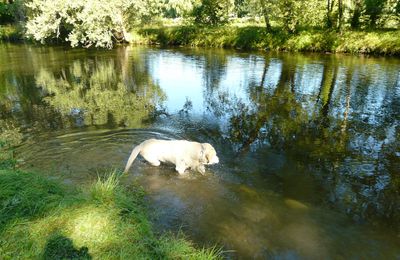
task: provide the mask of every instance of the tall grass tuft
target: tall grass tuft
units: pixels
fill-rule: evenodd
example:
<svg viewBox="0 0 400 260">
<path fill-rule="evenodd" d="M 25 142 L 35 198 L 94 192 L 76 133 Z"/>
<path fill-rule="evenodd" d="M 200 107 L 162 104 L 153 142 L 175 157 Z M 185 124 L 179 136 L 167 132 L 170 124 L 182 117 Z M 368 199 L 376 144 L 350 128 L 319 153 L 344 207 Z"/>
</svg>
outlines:
<svg viewBox="0 0 400 260">
<path fill-rule="evenodd" d="M 92 198 L 100 203 L 105 203 L 103 204 L 111 203 L 115 201 L 115 197 L 119 182 L 118 171 L 114 170 L 110 172 L 110 173 L 103 176 L 98 176 L 98 178 L 96 182 L 90 187 L 90 194 Z"/>
</svg>

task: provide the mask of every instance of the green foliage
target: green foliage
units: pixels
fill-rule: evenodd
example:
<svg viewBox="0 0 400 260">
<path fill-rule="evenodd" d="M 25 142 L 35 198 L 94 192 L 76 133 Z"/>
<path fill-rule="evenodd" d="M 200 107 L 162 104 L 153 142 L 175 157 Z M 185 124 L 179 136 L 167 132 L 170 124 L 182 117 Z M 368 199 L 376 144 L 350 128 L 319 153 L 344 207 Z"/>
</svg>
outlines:
<svg viewBox="0 0 400 260">
<path fill-rule="evenodd" d="M 385 7 L 386 0 L 364 0 L 365 6 L 365 14 L 368 16 L 369 20 L 369 24 L 371 27 L 375 27 L 377 24 L 377 22 L 381 15 L 383 11 L 384 5 Z"/>
<path fill-rule="evenodd" d="M 57 0 L 34 0 L 27 3 L 30 13 L 26 27 L 28 36 L 43 43 L 47 40 L 57 39 L 69 42 L 73 47 L 80 45 L 86 47 L 94 46 L 99 47 L 111 48 L 116 41 L 130 41 L 127 31 L 134 21 L 146 20 L 154 16 L 159 12 L 160 2 L 155 0 L 143 1 L 145 0 L 120 0 L 116 1 L 98 0 L 83 1 L 75 0 L 71 1 Z"/>
<path fill-rule="evenodd" d="M 400 15 L 400 1 L 397 1 L 394 8 L 394 12 L 396 15 Z"/>
<path fill-rule="evenodd" d="M 323 52 L 326 51 L 335 51 L 336 43 L 338 35 L 334 32 L 328 31 L 306 30 L 301 32 L 297 35 L 293 36 L 289 38 L 285 45 L 288 50 L 301 51 Z"/>
<path fill-rule="evenodd" d="M 10 23 L 14 21 L 13 13 L 12 12 L 11 5 L 9 4 L 4 3 L 0 2 L 0 24 L 5 24 Z"/>
<path fill-rule="evenodd" d="M 17 23 L 25 20 L 25 9 L 23 5 L 25 0 L 16 0 L 14 1 L 10 1 L 10 3 L 8 3 L 0 2 L 0 24 L 6 24 Z"/>
<path fill-rule="evenodd" d="M 236 27 L 208 27 L 186 26 L 178 26 L 180 27 L 156 28 L 141 29 L 135 32 L 138 36 L 136 41 L 140 42 L 144 42 L 152 44 L 173 45 L 186 45 L 197 46 L 220 47 L 230 47 L 254 49 L 257 48 L 263 48 L 263 38 L 265 31 L 262 27 L 246 27 L 242 28 Z"/>
<path fill-rule="evenodd" d="M 231 47 L 241 49 L 256 49 L 279 50 L 301 51 L 324 52 L 368 53 L 374 54 L 393 55 L 400 55 L 399 31 L 377 31 L 365 32 L 349 31 L 344 33 L 328 30 L 311 30 L 309 29 L 300 31 L 296 34 L 287 33 L 283 30 L 275 30 L 267 33 L 263 28 L 258 26 L 238 27 L 227 26 L 215 28 L 211 27 L 181 26 L 176 27 L 142 29 L 135 32 L 137 35 L 136 41 L 140 43 L 144 42 L 152 44 L 173 45 L 183 45 L 217 47 Z"/>
<path fill-rule="evenodd" d="M 195 6 L 193 10 L 193 15 L 195 19 L 195 22 L 199 24 L 214 25 L 222 24 L 227 22 L 230 14 L 233 7 L 233 3 L 229 0 L 201 0 L 200 4 Z"/>
<path fill-rule="evenodd" d="M 396 55 L 400 55 L 400 42 L 399 44 L 400 31 L 399 30 L 395 31 L 379 32 L 381 31 L 360 32 L 350 31 L 343 34 L 336 49 L 337 52 L 360 53 L 371 54 Z"/>
<path fill-rule="evenodd" d="M 282 23 L 284 29 L 288 32 L 292 33 L 296 32 L 298 26 L 301 19 L 304 8 L 304 1 L 302 0 L 283 0 L 278 2 L 279 14 L 279 19 Z"/>
<path fill-rule="evenodd" d="M 280 1 L 270 0 L 192 0 L 188 1 L 178 0 L 120 0 L 116 1 L 92 0 L 84 2 L 76 0 L 70 1 L 58 0 L 54 1 L 46 0 L 34 0 L 26 2 L 27 10 L 22 4 L 24 0 L 19 0 L 11 4 L 0 4 L 0 12 L 4 13 L 4 19 L 16 21 L 24 21 L 27 12 L 26 34 L 29 38 L 42 42 L 69 42 L 71 46 L 98 47 L 110 48 L 117 42 L 137 42 L 137 35 L 128 33 L 136 26 L 161 24 L 165 25 L 165 19 L 160 19 L 160 15 L 167 18 L 174 18 L 173 24 L 188 25 L 215 26 L 234 22 L 240 17 L 246 21 L 255 21 L 251 26 L 259 26 L 261 20 L 268 32 L 285 29 L 285 33 L 294 34 L 305 28 L 320 29 L 324 27 L 340 31 L 347 28 L 362 29 L 370 27 L 397 28 L 400 22 L 400 3 L 396 0 L 318 0 L 306 1 L 284 0 Z M 0 39 L 12 40 L 21 38 L 22 29 L 16 33 L 0 28 Z M 216 46 L 222 45 L 219 40 Z"/>
<path fill-rule="evenodd" d="M 198 4 L 198 0 L 166 0 L 166 4 L 163 7 L 163 11 L 164 17 L 172 18 L 181 17 L 188 17 L 190 16 L 195 5 Z"/>
<path fill-rule="evenodd" d="M 143 207 L 141 189 L 136 185 L 124 188 L 118 183 L 118 177 L 115 172 L 107 175 L 88 188 L 89 192 L 68 189 L 57 182 L 48 180 L 35 174 L 2 170 L 0 174 L 0 204 L 4 206 L 0 210 L 0 255 L 6 259 L 153 259 L 221 259 L 221 251 L 214 248 L 208 249 L 195 249 L 192 244 L 182 237 L 165 234 L 159 238 L 153 233 Z"/>
</svg>

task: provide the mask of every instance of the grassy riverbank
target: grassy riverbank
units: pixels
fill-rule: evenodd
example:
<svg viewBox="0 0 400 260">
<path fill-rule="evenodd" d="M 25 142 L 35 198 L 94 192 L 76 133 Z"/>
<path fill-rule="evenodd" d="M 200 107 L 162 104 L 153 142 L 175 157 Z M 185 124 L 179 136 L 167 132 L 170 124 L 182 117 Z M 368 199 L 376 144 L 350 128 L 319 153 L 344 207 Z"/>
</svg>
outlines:
<svg viewBox="0 0 400 260">
<path fill-rule="evenodd" d="M 295 34 L 289 34 L 278 28 L 274 28 L 271 32 L 267 32 L 263 26 L 230 26 L 204 27 L 193 25 L 181 26 L 138 28 L 132 31 L 132 43 L 137 44 L 141 44 L 173 46 L 211 47 L 262 50 L 302 52 L 322 52 L 343 53 L 362 54 L 385 55 L 400 55 L 400 30 L 393 30 L 347 31 L 338 32 L 333 30 L 311 29 L 304 29 Z M 0 41 L 6 41 L 13 42 L 25 40 L 22 28 L 14 25 L 0 25 Z"/>
<path fill-rule="evenodd" d="M 208 27 L 190 26 L 172 26 L 168 27 L 140 28 L 133 31 L 133 42 L 141 44 L 151 44 L 187 46 L 218 47 L 222 47 L 244 49 L 253 49 L 304 52 L 320 52 L 357 53 L 381 55 L 400 55 L 400 30 L 358 31 L 347 31 L 339 32 L 327 30 L 308 29 L 300 31 L 295 34 L 290 34 L 286 33 L 282 30 L 276 28 L 271 32 L 267 32 L 264 27 L 254 26 L 247 26 L 243 27 L 237 26 Z"/>
<path fill-rule="evenodd" d="M 62 184 L 58 181 L 52 180 L 30 173 L 14 170 L 4 164 L 0 170 L 0 235 L 0 254 L 3 259 L 170 259 L 216 259 L 221 258 L 218 250 L 208 249 L 195 249 L 192 244 L 182 237 L 177 237 L 170 234 L 158 236 L 154 233 L 145 213 L 143 202 L 143 192 L 139 186 L 122 187 L 119 183 L 119 177 L 116 173 L 112 173 L 88 186 L 75 189 Z"/>
</svg>

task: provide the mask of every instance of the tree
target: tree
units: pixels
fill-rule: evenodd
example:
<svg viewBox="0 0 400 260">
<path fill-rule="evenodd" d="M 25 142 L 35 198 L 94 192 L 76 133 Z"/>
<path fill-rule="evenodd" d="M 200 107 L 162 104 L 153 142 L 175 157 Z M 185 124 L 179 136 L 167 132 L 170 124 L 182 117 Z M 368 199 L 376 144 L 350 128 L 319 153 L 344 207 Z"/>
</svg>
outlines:
<svg viewBox="0 0 400 260">
<path fill-rule="evenodd" d="M 371 27 L 375 27 L 377 23 L 378 19 L 379 19 L 383 11 L 386 1 L 387 0 L 364 0 L 365 2 L 365 13 L 369 18 L 369 24 Z"/>
<path fill-rule="evenodd" d="M 363 6 L 362 0 L 352 0 L 351 7 L 352 5 L 351 13 L 352 13 L 351 17 L 350 24 L 353 29 L 359 28 L 360 26 L 360 17 L 362 16 Z"/>
<path fill-rule="evenodd" d="M 332 19 L 333 21 L 332 15 L 334 4 L 334 0 L 327 0 L 327 16 L 326 14 L 327 18 L 326 25 L 328 28 L 332 28 L 333 24 L 333 23 Z"/>
<path fill-rule="evenodd" d="M 329 28 L 335 28 L 340 29 L 342 25 L 343 18 L 344 12 L 344 0 L 337 0 L 339 1 L 331 0 L 327 0 L 326 3 L 326 27 Z"/>
<path fill-rule="evenodd" d="M 23 0 L 17 0 L 13 1 L 0 1 L 0 24 L 14 23 L 15 22 L 23 21 L 25 17 L 25 12 L 23 4 Z"/>
<path fill-rule="evenodd" d="M 26 4 L 30 11 L 27 24 L 27 35 L 38 41 L 44 42 L 55 38 L 60 40 L 70 42 L 71 46 L 81 45 L 85 47 L 93 46 L 111 48 L 114 42 L 130 41 L 128 31 L 133 21 L 149 19 L 160 11 L 161 4 L 158 0 L 118 0 L 114 1 L 100 0 L 91 0 L 85 1 L 73 0 L 69 1 L 59 0 L 34 0 Z"/>
<path fill-rule="evenodd" d="M 185 17 L 190 16 L 192 12 L 195 5 L 199 4 L 199 0 L 164 0 L 166 1 L 164 6 L 163 7 L 163 13 L 165 17 L 170 17 L 174 18 L 179 17 Z"/>
<path fill-rule="evenodd" d="M 284 30 L 290 33 L 294 33 L 296 31 L 303 14 L 302 13 L 304 12 L 303 8 L 304 0 L 282 0 L 277 2 L 277 5 L 279 9 L 279 19 L 282 23 Z"/>
<path fill-rule="evenodd" d="M 227 22 L 230 14 L 231 14 L 234 6 L 233 0 L 201 0 L 201 2 L 194 7 L 193 11 L 193 15 L 195 19 L 195 23 L 196 22 L 201 24 L 216 25 Z"/>
</svg>

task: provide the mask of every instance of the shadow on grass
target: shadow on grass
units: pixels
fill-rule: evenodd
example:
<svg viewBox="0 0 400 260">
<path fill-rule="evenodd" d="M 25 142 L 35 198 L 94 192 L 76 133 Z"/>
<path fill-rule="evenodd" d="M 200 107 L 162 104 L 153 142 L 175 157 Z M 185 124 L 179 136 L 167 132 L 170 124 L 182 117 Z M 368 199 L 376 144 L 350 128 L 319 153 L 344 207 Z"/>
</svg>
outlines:
<svg viewBox="0 0 400 260">
<path fill-rule="evenodd" d="M 92 257 L 88 252 L 88 247 L 82 247 L 79 249 L 75 248 L 72 240 L 60 234 L 55 233 L 47 242 L 44 250 L 43 259 L 48 260 L 68 259 L 72 259 L 87 260 L 92 259 Z"/>
</svg>

